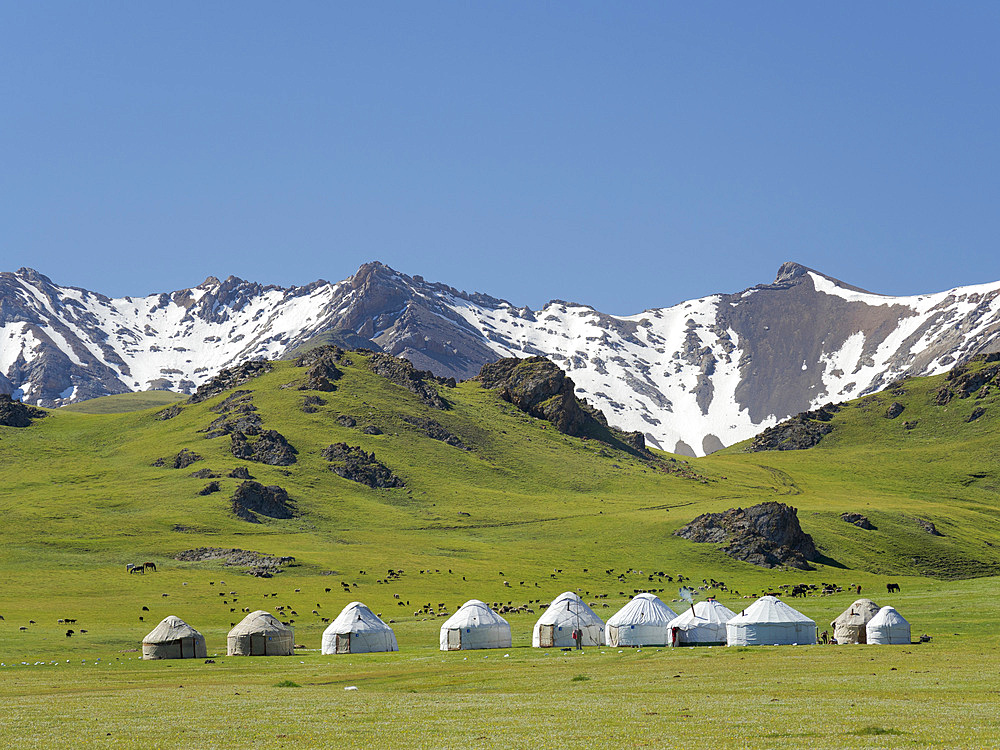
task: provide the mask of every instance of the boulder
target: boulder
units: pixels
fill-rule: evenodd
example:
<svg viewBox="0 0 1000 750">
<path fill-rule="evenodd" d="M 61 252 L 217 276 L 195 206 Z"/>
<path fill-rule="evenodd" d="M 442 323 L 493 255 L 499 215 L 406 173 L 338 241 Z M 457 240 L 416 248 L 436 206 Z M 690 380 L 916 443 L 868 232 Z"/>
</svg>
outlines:
<svg viewBox="0 0 1000 750">
<path fill-rule="evenodd" d="M 877 527 L 874 526 L 866 516 L 856 513 L 846 512 L 841 515 L 841 520 L 859 527 L 866 530 L 876 530 Z"/>
<path fill-rule="evenodd" d="M 787 567 L 810 570 L 809 561 L 817 560 L 819 556 L 811 536 L 802 531 L 795 508 L 782 503 L 771 501 L 744 509 L 737 508 L 718 513 L 703 514 L 675 532 L 676 535 L 694 542 L 724 544 L 723 551 L 733 558 L 766 568 Z"/>
<path fill-rule="evenodd" d="M 46 417 L 46 412 L 36 407 L 26 405 L 19 401 L 12 399 L 9 394 L 0 394 L 0 426 L 4 426 L 20 428 L 29 427 L 32 423 L 33 419 Z"/>
<path fill-rule="evenodd" d="M 237 430 L 231 433 L 231 453 L 235 458 L 276 466 L 286 466 L 294 464 L 297 460 L 296 455 L 298 451 L 292 446 L 282 434 L 274 430 L 260 430 L 255 434 L 249 431 L 245 433 Z"/>
<path fill-rule="evenodd" d="M 232 511 L 237 517 L 250 522 L 259 522 L 258 515 L 279 519 L 293 518 L 294 509 L 286 491 L 277 485 L 265 486 L 255 481 L 245 481 L 238 487 L 231 500 Z"/>
<path fill-rule="evenodd" d="M 186 448 L 184 448 L 173 457 L 169 458 L 160 458 L 153 462 L 152 466 L 161 467 L 165 467 L 177 469 L 182 469 L 186 468 L 197 461 L 202 460 L 202 456 Z"/>
<path fill-rule="evenodd" d="M 899 402 L 893 401 L 885 413 L 885 418 L 890 419 L 894 419 L 904 412 L 905 406 Z"/>
</svg>

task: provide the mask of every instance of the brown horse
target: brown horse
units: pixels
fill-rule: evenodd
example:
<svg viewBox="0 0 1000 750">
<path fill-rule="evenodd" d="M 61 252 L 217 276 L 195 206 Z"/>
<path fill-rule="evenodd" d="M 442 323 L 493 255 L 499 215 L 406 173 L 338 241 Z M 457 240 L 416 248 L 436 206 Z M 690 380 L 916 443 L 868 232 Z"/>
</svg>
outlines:
<svg viewBox="0 0 1000 750">
<path fill-rule="evenodd" d="M 144 570 L 149 570 L 156 573 L 156 567 L 155 563 L 151 562 L 145 562 L 142 566 Z"/>
</svg>

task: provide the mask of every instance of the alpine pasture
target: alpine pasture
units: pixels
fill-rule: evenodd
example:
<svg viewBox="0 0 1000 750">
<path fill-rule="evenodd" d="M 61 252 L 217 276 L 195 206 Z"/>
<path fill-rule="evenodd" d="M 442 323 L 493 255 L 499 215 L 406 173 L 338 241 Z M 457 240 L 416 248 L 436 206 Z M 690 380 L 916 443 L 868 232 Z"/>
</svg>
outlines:
<svg viewBox="0 0 1000 750">
<path fill-rule="evenodd" d="M 1000 667 L 997 606 L 1000 542 L 997 394 L 934 403 L 945 377 L 922 379 L 852 402 L 835 414 L 832 432 L 811 450 L 747 453 L 739 445 L 697 461 L 660 454 L 651 462 L 596 441 L 569 437 L 471 382 L 436 387 L 452 408 L 434 410 L 409 391 L 370 371 L 364 354 L 350 353 L 333 391 L 300 390 L 306 370 L 284 361 L 244 385 L 265 428 L 279 431 L 297 451 L 295 464 L 274 466 L 234 458 L 229 436 L 205 437 L 226 392 L 159 420 L 167 399 L 143 411 L 52 411 L 26 428 L 0 427 L 0 664 L 0 743 L 6 746 L 231 747 L 372 746 L 677 746 L 706 741 L 730 747 L 1000 747 Z M 825 629 L 859 594 L 896 607 L 929 642 L 904 646 L 813 646 L 546 650 L 530 648 L 531 629 L 545 604 L 566 590 L 577 591 L 605 621 L 639 591 L 654 591 L 674 609 L 679 575 L 696 588 L 711 579 L 726 587 L 704 590 L 738 613 L 763 592 L 794 584 L 833 584 L 840 592 L 785 600 Z M 672 533 L 697 515 L 777 499 L 792 505 L 824 557 L 811 571 L 764 569 L 731 559 L 715 545 L 690 543 Z M 439 626 L 471 598 L 522 609 L 506 615 L 514 642 L 509 650 L 441 652 Z M 396 631 L 398 653 L 320 655 L 321 633 L 346 604 L 362 600 Z M 226 633 L 249 612 L 261 608 L 291 622 L 299 649 L 290 657 L 225 657 Z M 172 613 L 205 635 L 209 660 L 140 661 L 140 639 Z M 291 518 L 251 523 L 232 514 L 231 498 L 242 481 L 227 474 L 240 465 L 263 485 L 286 489 L 295 511 Z M 371 453 L 402 480 L 403 487 L 376 490 L 336 475 L 320 452 L 339 441 Z M 244 567 L 175 560 L 177 553 L 204 547 L 235 548 L 296 559 L 269 579 L 246 575 Z M 181 470 L 153 464 L 186 448 L 202 458 Z M 468 451 L 427 435 L 426 419 L 459 438 Z M 863 512 L 877 528 L 868 531 L 840 520 L 843 512 Z M 218 475 L 219 491 L 200 496 L 209 479 L 189 476 L 202 468 Z M 149 561 L 158 572 L 126 573 L 126 564 Z M 905 417 L 884 416 L 892 401 L 903 404 Z M 321 399 L 314 411 L 303 411 L 306 395 Z M 932 522 L 942 536 L 927 533 L 920 521 Z"/>
</svg>

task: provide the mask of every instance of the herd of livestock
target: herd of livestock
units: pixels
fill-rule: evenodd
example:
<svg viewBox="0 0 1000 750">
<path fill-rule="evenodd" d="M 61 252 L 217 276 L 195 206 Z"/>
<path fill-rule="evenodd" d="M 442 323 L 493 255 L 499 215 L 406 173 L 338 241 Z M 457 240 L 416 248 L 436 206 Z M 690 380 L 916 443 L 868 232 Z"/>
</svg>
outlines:
<svg viewBox="0 0 1000 750">
<path fill-rule="evenodd" d="M 737 614 L 713 598 L 693 603 L 679 615 L 652 593 L 639 593 L 605 623 L 575 592 L 566 592 L 552 601 L 535 624 L 532 633 L 532 647 L 570 649 L 604 645 L 615 647 L 726 645 L 806 645 L 824 643 L 910 644 L 910 624 L 892 607 L 879 607 L 869 599 L 858 599 L 830 624 L 833 631 L 819 633 L 815 622 L 772 595 L 765 595 Z M 351 602 L 324 631 L 320 650 L 325 654 L 351 654 L 399 650 L 393 629 L 361 602 Z M 512 642 L 509 623 L 481 600 L 469 600 L 444 622 L 440 629 L 440 649 L 445 651 L 510 647 Z M 264 610 L 251 612 L 227 634 L 227 654 L 253 656 L 291 655 L 296 647 L 293 628 Z M 178 617 L 168 616 L 142 640 L 142 654 L 145 659 L 204 658 L 208 655 L 203 635 Z"/>
</svg>

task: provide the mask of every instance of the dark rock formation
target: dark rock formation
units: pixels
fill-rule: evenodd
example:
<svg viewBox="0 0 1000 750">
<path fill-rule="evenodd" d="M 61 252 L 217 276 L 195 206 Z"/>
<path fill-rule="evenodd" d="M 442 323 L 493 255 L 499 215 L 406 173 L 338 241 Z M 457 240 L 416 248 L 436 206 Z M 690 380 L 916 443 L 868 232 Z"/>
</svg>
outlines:
<svg viewBox="0 0 1000 750">
<path fill-rule="evenodd" d="M 165 467 L 177 469 L 182 469 L 186 468 L 197 461 L 202 460 L 202 456 L 186 448 L 180 451 L 173 458 L 158 458 L 152 465 L 158 467 Z"/>
<path fill-rule="evenodd" d="M 305 383 L 299 386 L 300 390 L 311 390 L 331 392 L 336 388 L 334 382 L 342 377 L 343 373 L 335 364 L 343 353 L 338 347 L 320 347 L 299 358 L 297 362 L 303 361 L 307 358 L 311 360 Z"/>
<path fill-rule="evenodd" d="M 946 382 L 939 387 L 934 397 L 934 404 L 939 405 L 945 405 L 955 398 L 965 399 L 974 395 L 978 398 L 982 398 L 988 395 L 990 386 L 1000 387 L 1000 364 L 983 367 L 977 367 L 979 363 L 987 364 L 998 361 L 998 352 L 985 355 L 979 355 L 968 362 L 954 367 L 946 376 Z"/>
<path fill-rule="evenodd" d="M 451 433 L 439 423 L 433 420 L 427 418 L 402 416 L 403 421 L 417 428 L 427 436 L 435 440 L 441 441 L 462 450 L 469 450 L 456 435 Z"/>
<path fill-rule="evenodd" d="M 733 558 L 766 568 L 785 566 L 805 570 L 812 569 L 807 562 L 817 560 L 819 556 L 811 536 L 803 532 L 798 521 L 796 509 L 783 503 L 767 502 L 744 509 L 738 508 L 718 513 L 702 514 L 674 533 L 678 536 L 696 542 L 724 544 L 723 551 Z"/>
<path fill-rule="evenodd" d="M 201 547 L 179 553 L 175 556 L 176 560 L 187 562 L 212 562 L 221 561 L 222 565 L 228 567 L 248 567 L 247 574 L 258 577 L 269 578 L 275 574 L 281 572 L 282 568 L 295 563 L 295 558 L 290 556 L 275 556 L 249 550 Z"/>
<path fill-rule="evenodd" d="M 834 428 L 828 423 L 839 409 L 839 405 L 829 404 L 814 411 L 803 412 L 788 420 L 765 430 L 753 439 L 746 449 L 747 452 L 798 450 L 811 448 L 818 444 L 825 435 L 830 433 Z"/>
<path fill-rule="evenodd" d="M 231 451 L 233 456 L 239 459 L 277 466 L 286 466 L 294 464 L 297 460 L 296 455 L 298 451 L 291 445 L 283 435 L 274 430 L 266 429 L 255 435 L 234 430 L 231 434 Z"/>
<path fill-rule="evenodd" d="M 903 413 L 905 408 L 904 405 L 894 400 L 885 413 L 885 418 L 890 419 L 894 419 Z"/>
<path fill-rule="evenodd" d="M 355 427 L 357 424 L 357 420 L 351 416 L 345 415 L 339 415 L 335 421 L 340 425 L 344 427 L 351 428 Z"/>
<path fill-rule="evenodd" d="M 221 415 L 211 423 L 205 431 L 206 437 L 210 439 L 235 432 L 242 432 L 248 434 L 258 434 L 262 427 L 263 423 L 252 400 L 252 392 L 243 390 L 237 390 L 211 409 Z"/>
<path fill-rule="evenodd" d="M 922 529 L 933 536 L 943 536 L 943 534 L 937 530 L 935 524 L 925 519 L 917 518 L 916 520 Z"/>
<path fill-rule="evenodd" d="M 206 468 L 195 471 L 188 476 L 193 478 L 206 479 L 218 479 L 220 475 L 207 468 Z"/>
<path fill-rule="evenodd" d="M 259 515 L 277 519 L 287 519 L 294 516 L 294 508 L 286 491 L 277 485 L 265 486 L 255 481 L 245 481 L 238 487 L 231 500 L 232 511 L 235 515 L 243 520 L 251 522 L 259 522 Z"/>
<path fill-rule="evenodd" d="M 985 415 L 986 411 L 983 407 L 977 405 L 972 411 L 969 417 L 966 421 L 968 422 L 972 422 L 981 417 Z"/>
<path fill-rule="evenodd" d="M 313 395 L 306 395 L 303 399 L 302 411 L 306 413 L 314 413 L 318 411 L 317 407 L 326 405 L 328 403 L 323 398 Z"/>
<path fill-rule="evenodd" d="M 180 406 L 176 404 L 174 404 L 156 413 L 155 418 L 158 420 L 169 420 L 179 415 L 182 410 Z"/>
<path fill-rule="evenodd" d="M 14 400 L 7 394 L 0 394 L 0 426 L 4 426 L 21 428 L 30 426 L 34 418 L 45 418 L 47 412 L 35 407 L 26 405 L 19 401 Z"/>
<path fill-rule="evenodd" d="M 221 490 L 221 484 L 217 481 L 212 481 L 199 491 L 198 495 L 202 496 L 206 496 L 212 494 Z"/>
<path fill-rule="evenodd" d="M 363 434 L 374 435 L 379 435 L 384 434 L 381 429 L 374 425 L 367 425 L 361 430 Z"/>
<path fill-rule="evenodd" d="M 246 467 L 240 466 L 233 469 L 227 476 L 231 478 L 246 479 L 252 479 L 254 478 Z"/>
<path fill-rule="evenodd" d="M 364 484 L 372 488 L 396 488 L 405 486 L 403 481 L 398 477 L 386 466 L 378 461 L 373 453 L 367 453 L 359 447 L 350 446 L 345 443 L 336 443 L 323 450 L 322 456 L 333 464 L 330 469 L 343 478 Z"/>
<path fill-rule="evenodd" d="M 919 424 L 919 420 L 914 420 L 912 421 L 905 421 L 903 424 L 904 429 L 908 430 L 912 430 L 916 428 Z"/>
<path fill-rule="evenodd" d="M 525 359 L 507 358 L 483 366 L 480 372 L 479 379 L 484 388 L 498 390 L 501 397 L 526 413 L 550 422 L 561 432 L 574 436 L 584 436 L 596 420 L 593 414 L 585 410 L 575 395 L 575 383 L 557 366 L 546 357 L 536 356 Z"/>
<path fill-rule="evenodd" d="M 860 528 L 867 530 L 875 530 L 877 529 L 866 516 L 856 513 L 846 512 L 841 515 L 841 519 L 846 522 L 857 526 Z"/>
<path fill-rule="evenodd" d="M 383 353 L 373 353 L 369 360 L 369 366 L 373 372 L 410 391 L 418 396 L 422 402 L 433 408 L 444 409 L 450 408 L 450 404 L 441 396 L 431 382 L 451 387 L 456 386 L 453 378 L 438 378 L 428 371 L 419 371 L 408 361 Z"/>
<path fill-rule="evenodd" d="M 272 365 L 268 362 L 260 360 L 250 360 L 236 367 L 222 369 L 215 377 L 198 387 L 195 393 L 189 398 L 188 403 L 199 403 L 222 393 L 227 390 L 236 388 L 259 376 L 271 371 Z"/>
</svg>

